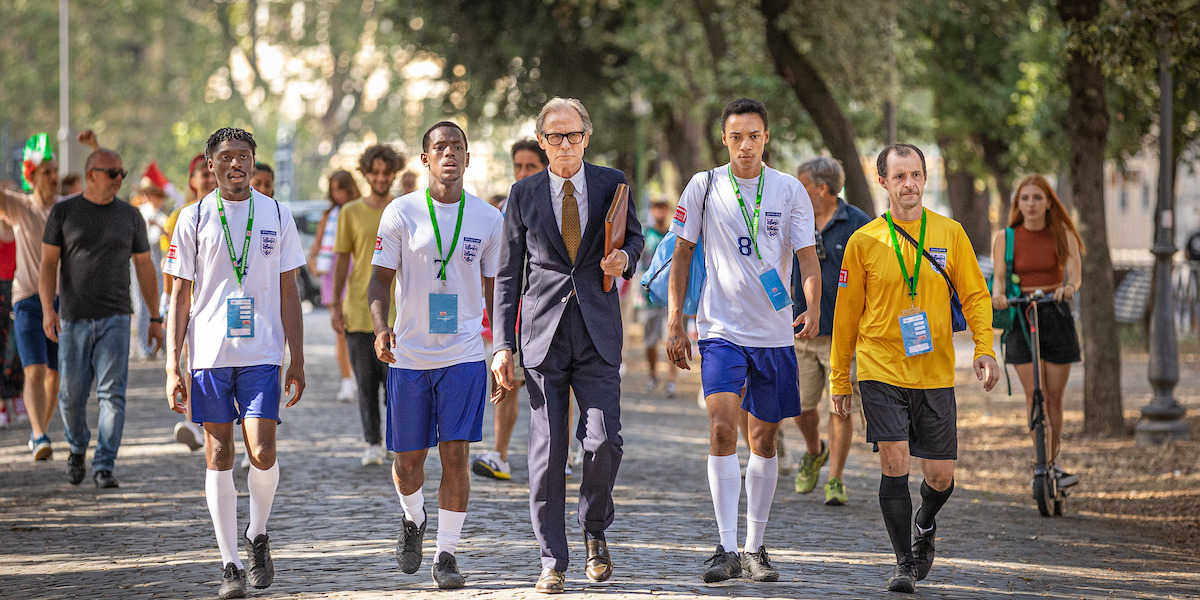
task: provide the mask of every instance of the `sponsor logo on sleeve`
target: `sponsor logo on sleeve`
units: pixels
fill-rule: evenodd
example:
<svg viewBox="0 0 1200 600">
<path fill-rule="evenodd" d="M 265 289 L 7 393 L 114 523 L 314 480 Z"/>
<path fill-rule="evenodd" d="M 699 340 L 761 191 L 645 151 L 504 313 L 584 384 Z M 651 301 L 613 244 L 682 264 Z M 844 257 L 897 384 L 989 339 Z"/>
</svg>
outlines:
<svg viewBox="0 0 1200 600">
<path fill-rule="evenodd" d="M 178 258 L 177 249 L 177 245 L 171 244 L 168 249 L 167 258 L 168 263 L 175 263 Z"/>
<path fill-rule="evenodd" d="M 674 219 L 677 224 L 681 226 L 686 224 L 687 215 L 687 211 L 682 205 L 678 205 L 676 208 Z"/>
<path fill-rule="evenodd" d="M 383 247 L 382 237 L 377 236 L 375 243 L 374 252 L 375 256 L 381 254 Z"/>
<path fill-rule="evenodd" d="M 848 279 L 848 272 L 844 269 L 839 270 L 838 287 L 847 287 Z"/>
</svg>

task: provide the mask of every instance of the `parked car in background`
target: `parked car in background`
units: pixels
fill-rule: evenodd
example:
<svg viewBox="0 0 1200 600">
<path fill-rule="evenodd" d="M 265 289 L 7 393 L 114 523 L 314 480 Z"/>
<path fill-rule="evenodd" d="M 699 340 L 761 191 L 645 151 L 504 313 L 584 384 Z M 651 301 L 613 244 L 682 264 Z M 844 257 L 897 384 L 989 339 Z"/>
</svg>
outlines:
<svg viewBox="0 0 1200 600">
<path fill-rule="evenodd" d="M 329 206 L 329 200 L 309 200 L 305 201 L 295 201 L 286 203 L 292 213 L 298 232 L 302 250 L 306 256 L 313 242 L 317 228 L 324 212 Z M 307 300 L 314 307 L 322 306 L 320 290 L 320 282 L 318 277 L 309 271 L 308 266 L 304 265 L 300 269 L 297 282 L 302 302 Z"/>
</svg>

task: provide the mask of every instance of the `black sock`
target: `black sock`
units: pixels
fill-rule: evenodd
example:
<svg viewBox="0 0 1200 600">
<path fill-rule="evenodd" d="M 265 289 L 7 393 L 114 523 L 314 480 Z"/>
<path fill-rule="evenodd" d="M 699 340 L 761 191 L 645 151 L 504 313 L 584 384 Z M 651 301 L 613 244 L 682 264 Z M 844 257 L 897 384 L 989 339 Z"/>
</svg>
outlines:
<svg viewBox="0 0 1200 600">
<path fill-rule="evenodd" d="M 916 525 L 923 530 L 927 530 L 933 526 L 935 522 L 935 517 L 942 507 L 952 494 L 954 490 L 954 484 L 952 479 L 950 486 L 945 490 L 939 492 L 930 487 L 927 482 L 923 481 L 920 489 L 922 498 L 922 503 L 916 514 Z"/>
<path fill-rule="evenodd" d="M 913 559 L 911 544 L 911 528 L 909 524 L 912 517 L 911 499 L 908 487 L 908 475 L 897 477 L 881 475 L 878 497 L 888 534 L 894 549 L 898 563 L 911 563 Z"/>
</svg>

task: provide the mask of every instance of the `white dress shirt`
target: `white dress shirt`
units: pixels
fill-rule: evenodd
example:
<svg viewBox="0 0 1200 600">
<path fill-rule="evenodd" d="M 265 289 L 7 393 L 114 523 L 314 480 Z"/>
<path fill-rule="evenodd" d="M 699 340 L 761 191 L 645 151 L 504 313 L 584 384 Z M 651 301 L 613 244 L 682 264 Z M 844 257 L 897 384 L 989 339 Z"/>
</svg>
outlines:
<svg viewBox="0 0 1200 600">
<path fill-rule="evenodd" d="M 588 200 L 586 184 L 586 178 L 584 172 L 585 168 L 583 164 L 570 179 L 575 189 L 574 195 L 578 206 L 580 236 L 586 229 L 588 218 Z M 562 232 L 562 218 L 565 182 L 569 180 L 559 176 L 548 170 L 550 179 L 550 190 L 552 206 L 559 231 Z"/>
<path fill-rule="evenodd" d="M 552 206 L 559 231 L 562 232 L 562 218 L 565 181 L 571 181 L 575 189 L 574 195 L 578 208 L 580 232 L 581 238 L 586 230 L 588 219 L 588 199 L 585 173 L 586 165 L 581 165 L 580 169 L 570 178 L 564 178 L 557 175 L 551 170 L 547 169 L 550 180 L 550 190 Z M 625 256 L 625 267 L 627 270 L 630 264 L 628 252 L 622 251 Z"/>
</svg>

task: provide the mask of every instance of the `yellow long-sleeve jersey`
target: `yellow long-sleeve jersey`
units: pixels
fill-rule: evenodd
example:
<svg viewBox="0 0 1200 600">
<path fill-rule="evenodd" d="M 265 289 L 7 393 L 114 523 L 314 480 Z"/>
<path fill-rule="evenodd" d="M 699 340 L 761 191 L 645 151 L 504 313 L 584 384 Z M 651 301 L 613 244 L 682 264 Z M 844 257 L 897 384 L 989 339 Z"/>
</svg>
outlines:
<svg viewBox="0 0 1200 600">
<path fill-rule="evenodd" d="M 887 221 L 879 216 L 854 233 L 847 244 L 842 262 L 834 316 L 830 385 L 832 394 L 851 394 L 849 371 L 852 357 L 856 355 L 859 381 L 877 381 L 913 390 L 953 387 L 955 357 L 952 338 L 950 289 L 941 274 L 923 257 L 915 301 L 911 301 L 893 245 Z M 990 296 L 969 239 L 958 222 L 927 210 L 925 248 L 939 262 L 943 263 L 960 296 L 964 313 L 975 344 L 974 357 L 992 356 L 992 313 Z M 899 318 L 913 303 L 927 314 L 933 346 L 932 352 L 907 357 L 903 346 Z M 906 268 L 911 276 L 918 253 L 916 246 L 896 233 Z M 894 220 L 896 227 L 905 229 L 916 241 L 920 239 L 920 219 L 912 221 Z"/>
</svg>

